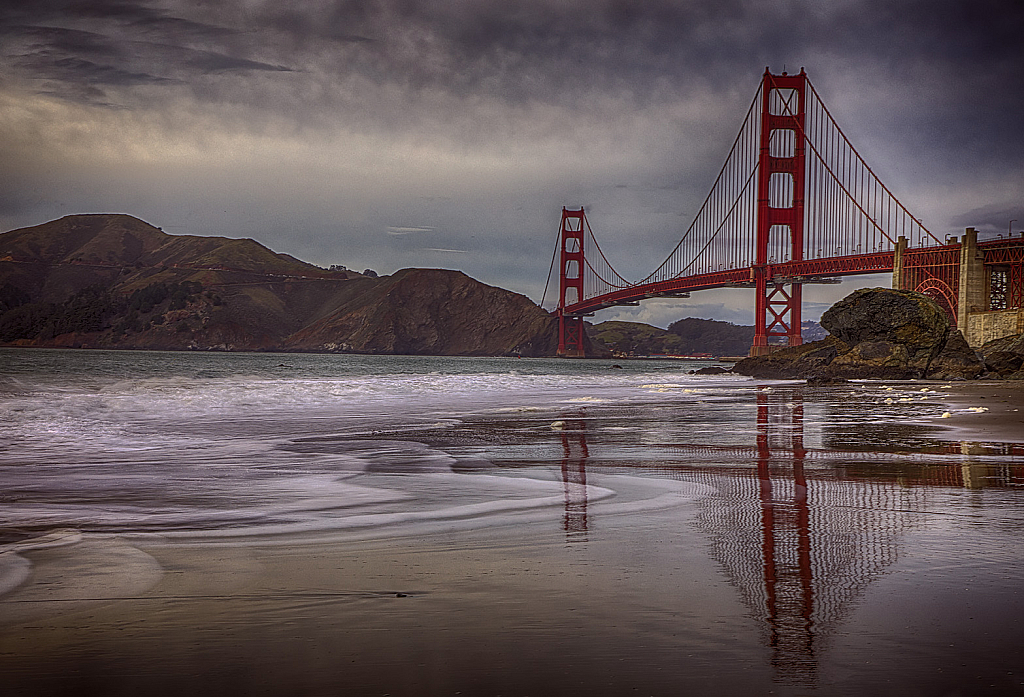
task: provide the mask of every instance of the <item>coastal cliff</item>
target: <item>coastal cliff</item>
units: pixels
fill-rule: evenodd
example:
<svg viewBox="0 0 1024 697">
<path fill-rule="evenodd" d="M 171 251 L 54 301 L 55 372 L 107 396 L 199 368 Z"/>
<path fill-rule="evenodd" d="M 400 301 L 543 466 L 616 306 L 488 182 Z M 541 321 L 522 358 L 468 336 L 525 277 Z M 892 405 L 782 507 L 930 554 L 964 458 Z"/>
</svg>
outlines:
<svg viewBox="0 0 1024 697">
<path fill-rule="evenodd" d="M 334 268 L 328 270 L 270 250 L 253 240 L 169 234 L 132 216 L 116 214 L 72 215 L 45 224 L 0 234 L 0 345 L 12 346 L 245 351 L 260 350 L 449 355 L 553 355 L 557 345 L 557 322 L 525 296 L 484 284 L 456 271 L 436 269 L 407 269 L 382 277 Z"/>
</svg>

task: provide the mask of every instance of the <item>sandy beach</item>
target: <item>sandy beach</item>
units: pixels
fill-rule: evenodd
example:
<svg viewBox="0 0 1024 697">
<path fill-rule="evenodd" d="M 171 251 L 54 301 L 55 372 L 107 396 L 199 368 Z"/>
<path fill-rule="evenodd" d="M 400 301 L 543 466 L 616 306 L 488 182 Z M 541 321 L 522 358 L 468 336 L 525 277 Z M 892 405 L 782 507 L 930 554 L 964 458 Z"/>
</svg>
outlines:
<svg viewBox="0 0 1024 697">
<path fill-rule="evenodd" d="M 941 425 L 951 428 L 955 435 L 987 441 L 1014 443 L 1024 443 L 1024 381 L 971 381 L 973 382 L 937 383 L 942 392 L 948 395 L 944 401 L 949 404 L 951 416 L 942 420 Z M 952 385 L 951 389 L 941 389 L 946 385 Z M 970 411 L 983 408 L 984 412 Z"/>
<path fill-rule="evenodd" d="M 379 388 L 381 377 L 253 379 L 251 363 L 237 370 L 244 378 L 125 381 L 108 395 L 88 383 L 77 397 L 62 382 L 49 403 L 36 390 L 23 402 L 8 396 L 12 424 L 24 427 L 4 463 L 9 539 L 0 556 L 0 666 L 5 694 L 20 695 L 705 695 L 1024 695 L 1024 601 L 1019 592 L 1024 553 L 1019 531 L 1024 521 L 1024 386 L 1017 383 L 864 382 L 831 386 L 604 371 L 553 378 L 547 365 L 537 384 L 497 363 L 491 376 L 440 376 L 433 362 L 403 379 L 400 403 Z M 448 395 L 460 391 L 462 404 L 453 412 Z"/>
</svg>

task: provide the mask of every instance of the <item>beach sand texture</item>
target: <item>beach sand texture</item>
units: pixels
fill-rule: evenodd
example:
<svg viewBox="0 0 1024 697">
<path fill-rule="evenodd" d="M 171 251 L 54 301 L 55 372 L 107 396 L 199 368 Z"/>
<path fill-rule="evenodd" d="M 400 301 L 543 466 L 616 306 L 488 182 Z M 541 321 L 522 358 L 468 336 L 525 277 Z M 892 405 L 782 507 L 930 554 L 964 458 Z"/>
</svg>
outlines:
<svg viewBox="0 0 1024 697">
<path fill-rule="evenodd" d="M 647 383 L 644 401 L 624 404 L 590 401 L 537 410 L 465 414 L 458 424 L 387 436 L 388 448 L 405 464 L 343 481 L 365 487 L 363 509 L 331 514 L 365 517 L 332 527 L 275 528 L 244 535 L 229 527 L 194 530 L 55 531 L 9 543 L 0 557 L 9 584 L 0 597 L 0 666 L 5 694 L 54 695 L 288 694 L 293 695 L 700 695 L 1024 694 L 1024 597 L 1019 591 L 1024 555 L 1019 529 L 1024 519 L 1024 390 L 1014 383 L 934 383 L 917 381 L 814 388 L 787 382 L 718 386 Z M 354 439 L 328 435 L 292 442 L 290 457 L 354 456 Z M 431 471 L 415 472 L 411 453 L 429 454 Z"/>
</svg>

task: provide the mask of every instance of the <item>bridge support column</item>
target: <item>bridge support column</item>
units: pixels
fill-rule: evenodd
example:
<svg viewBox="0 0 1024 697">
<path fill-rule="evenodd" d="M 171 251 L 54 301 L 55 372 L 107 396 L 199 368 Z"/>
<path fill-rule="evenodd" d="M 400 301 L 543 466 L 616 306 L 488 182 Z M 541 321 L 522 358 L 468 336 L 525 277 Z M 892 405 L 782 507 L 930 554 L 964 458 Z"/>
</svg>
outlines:
<svg viewBox="0 0 1024 697">
<path fill-rule="evenodd" d="M 750 352 L 750 356 L 765 355 L 771 351 L 770 337 L 785 337 L 787 346 L 798 346 L 803 344 L 801 330 L 802 284 L 797 283 L 789 284 L 787 292 L 785 284 L 772 281 L 767 278 L 767 274 L 759 274 L 756 281 L 755 326 L 755 333 Z"/>
<path fill-rule="evenodd" d="M 960 260 L 956 323 L 958 328 L 966 333 L 967 327 L 967 318 L 971 312 L 984 311 L 988 309 L 989 303 L 988 291 L 982 253 L 978 250 L 977 237 L 977 232 L 975 228 L 966 228 L 960 249 Z"/>
<path fill-rule="evenodd" d="M 904 254 L 908 245 L 908 239 L 904 236 L 898 236 L 894 252 L 893 268 L 891 286 L 892 289 L 904 289 Z"/>
<path fill-rule="evenodd" d="M 559 340 L 557 357 L 585 357 L 585 334 L 584 321 L 581 316 L 566 314 L 563 308 L 583 300 L 584 239 L 585 217 L 584 209 L 568 210 L 563 206 L 560 235 L 559 299 L 556 309 L 559 319 Z"/>
<path fill-rule="evenodd" d="M 559 321 L 559 343 L 556 355 L 560 357 L 575 358 L 585 358 L 584 337 L 584 321 L 582 317 L 563 314 L 560 309 L 558 313 Z"/>
<path fill-rule="evenodd" d="M 773 278 L 772 265 L 790 260 L 801 261 L 804 257 L 804 212 L 806 176 L 805 96 L 806 76 L 802 69 L 799 75 L 773 75 L 766 69 L 763 79 L 761 101 L 760 151 L 757 170 L 758 178 L 758 191 L 754 279 L 756 286 L 755 333 L 750 355 L 762 355 L 770 351 L 770 337 L 786 337 L 788 346 L 801 345 L 801 318 L 802 286 L 798 283 L 791 283 L 787 293 L 784 280 Z"/>
</svg>

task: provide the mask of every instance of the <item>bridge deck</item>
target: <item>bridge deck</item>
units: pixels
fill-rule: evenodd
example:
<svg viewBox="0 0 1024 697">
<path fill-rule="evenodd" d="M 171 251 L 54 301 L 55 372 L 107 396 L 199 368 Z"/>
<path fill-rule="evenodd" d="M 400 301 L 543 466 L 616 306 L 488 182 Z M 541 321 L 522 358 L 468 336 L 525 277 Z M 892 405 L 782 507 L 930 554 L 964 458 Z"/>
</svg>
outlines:
<svg viewBox="0 0 1024 697">
<path fill-rule="evenodd" d="M 718 288 L 754 288 L 754 267 L 748 266 L 721 271 L 635 285 L 583 300 L 565 307 L 563 312 L 568 315 L 583 315 L 613 306 L 631 304 L 646 299 L 677 296 L 694 291 Z M 810 260 L 792 261 L 767 265 L 769 276 L 775 283 L 827 283 L 827 278 L 861 274 L 887 273 L 893 270 L 894 252 L 887 251 L 860 255 Z"/>
<path fill-rule="evenodd" d="M 663 297 L 685 297 L 689 292 L 718 288 L 754 288 L 755 267 L 746 266 L 726 270 L 634 285 L 585 299 L 565 307 L 563 311 L 566 315 L 582 316 L 613 306 L 634 304 L 641 300 Z M 890 250 L 866 254 L 783 262 L 764 267 L 770 282 L 783 284 L 802 283 L 827 283 L 842 276 L 891 273 L 894 267 L 894 252 Z M 984 265 L 1024 267 L 1024 236 L 980 241 L 976 245 L 982 253 Z M 907 249 L 903 253 L 907 265 L 933 266 L 959 266 L 960 243 Z M 1016 295 L 1021 295 L 1021 289 L 1016 289 Z"/>
</svg>

